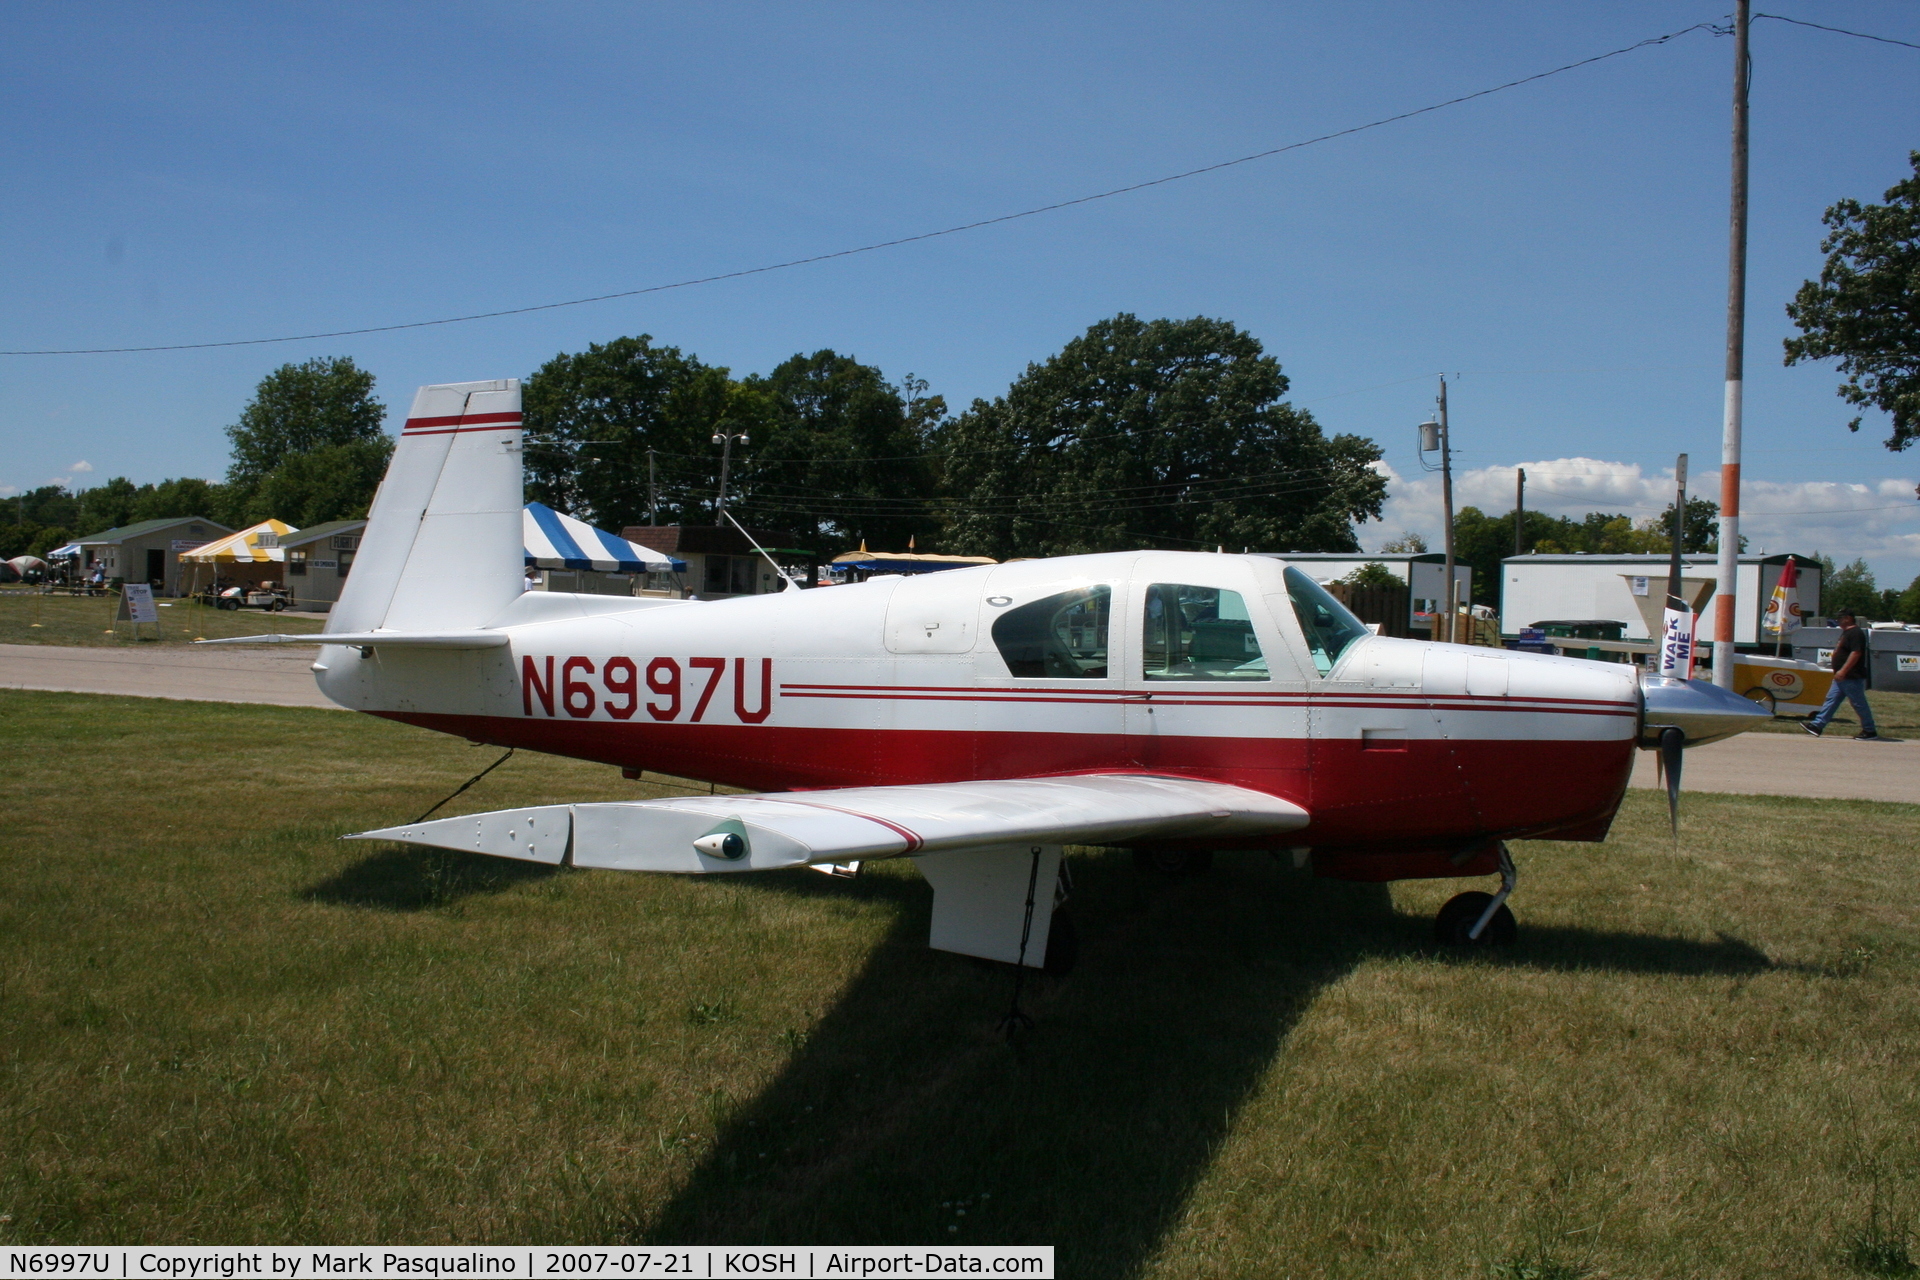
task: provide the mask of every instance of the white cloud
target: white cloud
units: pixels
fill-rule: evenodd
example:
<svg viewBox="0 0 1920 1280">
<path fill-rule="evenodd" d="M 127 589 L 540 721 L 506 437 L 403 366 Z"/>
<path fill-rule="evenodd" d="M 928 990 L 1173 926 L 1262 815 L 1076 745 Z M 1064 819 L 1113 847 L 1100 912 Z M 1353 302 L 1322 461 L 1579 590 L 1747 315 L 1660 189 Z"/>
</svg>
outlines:
<svg viewBox="0 0 1920 1280">
<path fill-rule="evenodd" d="M 68 468 L 69 473 L 91 473 L 94 469 L 92 464 L 86 460 L 82 460 L 77 462 Z"/>
<path fill-rule="evenodd" d="M 1903 584 L 1920 570 L 1920 506 L 1913 477 L 1858 483 L 1748 480 L 1744 485 L 1741 529 L 1751 551 L 1824 553 L 1842 562 L 1865 557 L 1886 585 Z M 1674 500 L 1673 470 L 1647 471 L 1636 464 L 1576 457 L 1520 462 L 1527 474 L 1527 509 L 1576 518 L 1593 511 L 1615 512 L 1640 520 L 1658 516 Z M 1404 530 L 1419 532 L 1436 550 L 1441 544 L 1442 508 L 1440 476 L 1423 472 L 1406 478 L 1382 462 L 1375 468 L 1388 477 L 1390 489 L 1381 520 L 1360 526 L 1361 545 L 1372 550 Z M 1474 506 L 1493 515 L 1511 511 L 1515 497 L 1515 464 L 1456 472 L 1454 486 L 1455 508 Z M 1719 500 L 1718 468 L 1689 475 L 1689 495 Z"/>
</svg>

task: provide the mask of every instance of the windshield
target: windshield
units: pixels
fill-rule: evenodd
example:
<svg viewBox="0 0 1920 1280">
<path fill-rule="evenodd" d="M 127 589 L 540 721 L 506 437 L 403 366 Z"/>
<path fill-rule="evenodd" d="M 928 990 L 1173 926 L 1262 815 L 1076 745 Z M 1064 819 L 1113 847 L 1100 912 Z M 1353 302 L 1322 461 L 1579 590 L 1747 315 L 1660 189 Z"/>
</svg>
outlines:
<svg viewBox="0 0 1920 1280">
<path fill-rule="evenodd" d="M 1371 633 L 1368 628 L 1317 582 L 1297 568 L 1287 567 L 1284 573 L 1290 598 L 1318 672 L 1323 675 L 1329 672 L 1344 650 L 1356 640 Z"/>
</svg>

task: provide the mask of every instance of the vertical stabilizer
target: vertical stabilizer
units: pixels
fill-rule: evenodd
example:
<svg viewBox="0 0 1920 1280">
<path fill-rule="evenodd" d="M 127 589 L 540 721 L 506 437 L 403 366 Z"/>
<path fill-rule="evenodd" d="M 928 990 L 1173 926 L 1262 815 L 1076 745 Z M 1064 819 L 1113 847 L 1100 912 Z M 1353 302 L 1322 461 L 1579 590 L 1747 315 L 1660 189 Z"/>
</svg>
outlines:
<svg viewBox="0 0 1920 1280">
<path fill-rule="evenodd" d="M 523 495 L 521 391 L 517 379 L 422 387 L 418 392 L 377 495 L 353 568 L 326 631 L 429 630 L 481 626 L 523 592 L 522 506 Z"/>
</svg>

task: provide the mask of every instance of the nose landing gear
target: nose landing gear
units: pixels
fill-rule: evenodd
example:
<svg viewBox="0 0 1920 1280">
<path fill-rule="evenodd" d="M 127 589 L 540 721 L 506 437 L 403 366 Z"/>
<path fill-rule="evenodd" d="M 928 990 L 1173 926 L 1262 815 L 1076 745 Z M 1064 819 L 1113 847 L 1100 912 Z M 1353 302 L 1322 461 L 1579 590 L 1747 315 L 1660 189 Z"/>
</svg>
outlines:
<svg viewBox="0 0 1920 1280">
<path fill-rule="evenodd" d="M 1435 939 L 1443 945 L 1468 949 L 1510 945 L 1517 936 L 1516 920 L 1506 903 L 1517 884 L 1517 872 L 1506 845 L 1502 841 L 1498 853 L 1501 887 L 1496 894 L 1474 891 L 1458 894 L 1444 905 L 1435 918 Z"/>
</svg>

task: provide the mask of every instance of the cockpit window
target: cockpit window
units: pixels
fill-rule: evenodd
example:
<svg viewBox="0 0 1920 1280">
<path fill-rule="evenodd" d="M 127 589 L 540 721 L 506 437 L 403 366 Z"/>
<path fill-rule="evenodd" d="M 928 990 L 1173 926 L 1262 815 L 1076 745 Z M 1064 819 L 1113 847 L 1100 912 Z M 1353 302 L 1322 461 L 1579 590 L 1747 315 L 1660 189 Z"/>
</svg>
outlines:
<svg viewBox="0 0 1920 1280">
<path fill-rule="evenodd" d="M 1270 673 L 1242 595 L 1232 590 L 1179 584 L 1153 584 L 1147 591 L 1143 632 L 1143 677 L 1148 680 L 1266 680 Z"/>
<path fill-rule="evenodd" d="M 990 633 L 1012 676 L 1060 679 L 1098 679 L 1107 677 L 1111 587 L 1102 584 L 1053 595 L 1012 609 L 995 620 Z"/>
<path fill-rule="evenodd" d="M 1345 649 L 1356 640 L 1369 634 L 1369 629 L 1311 577 L 1294 567 L 1287 567 L 1284 572 L 1288 591 L 1318 672 L 1323 676 L 1328 673 Z"/>
</svg>

